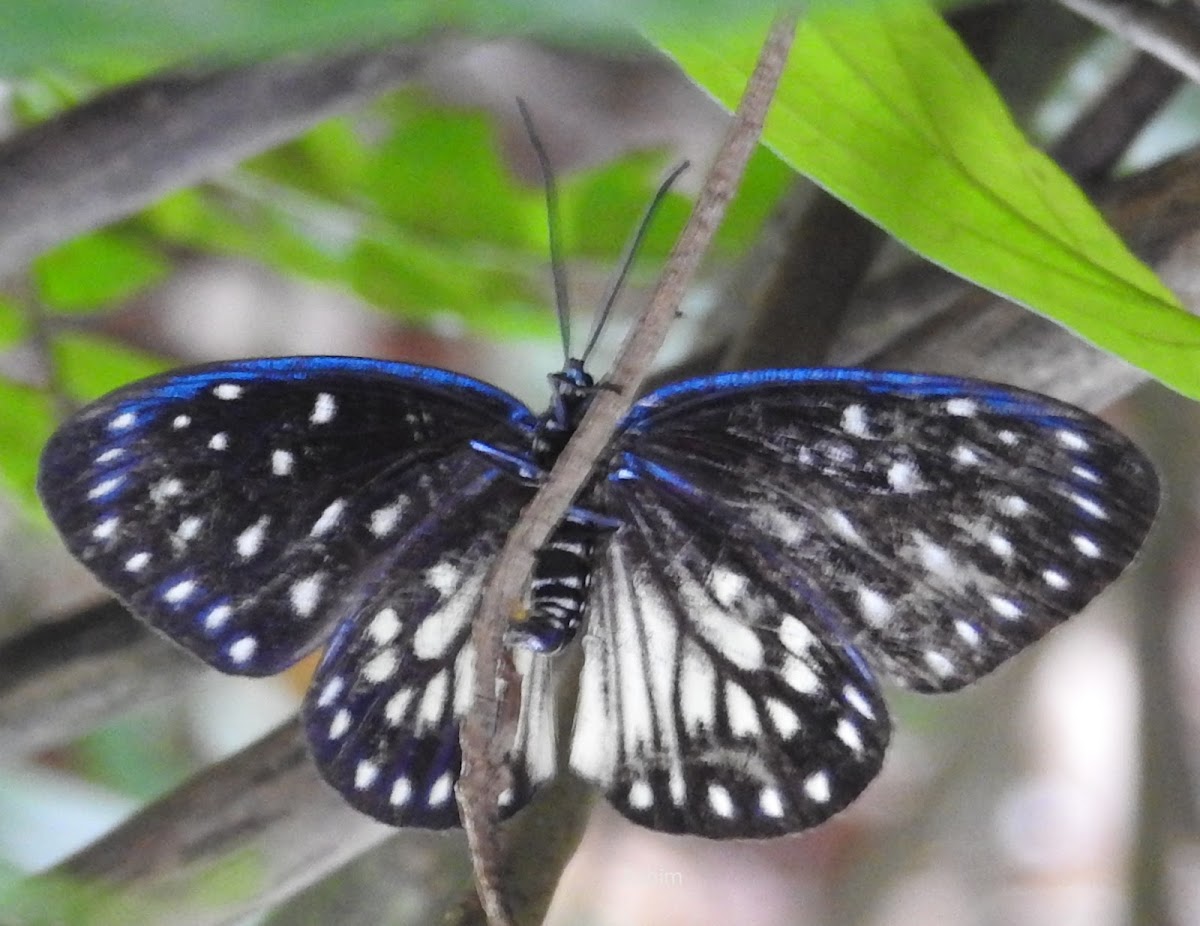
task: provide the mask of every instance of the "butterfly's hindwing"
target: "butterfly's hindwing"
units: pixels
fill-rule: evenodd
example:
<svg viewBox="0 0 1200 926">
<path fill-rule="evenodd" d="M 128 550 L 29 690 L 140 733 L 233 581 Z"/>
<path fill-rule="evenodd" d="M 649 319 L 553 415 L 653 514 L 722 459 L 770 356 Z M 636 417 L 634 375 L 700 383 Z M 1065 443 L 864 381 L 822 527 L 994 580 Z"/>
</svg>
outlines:
<svg viewBox="0 0 1200 926">
<path fill-rule="evenodd" d="M 507 530 L 529 495 L 528 489 L 503 476 L 474 451 L 467 450 L 452 501 L 430 511 L 412 530 L 364 570 L 356 600 L 344 602 L 346 615 L 320 665 L 306 700 L 305 722 L 315 758 L 323 776 L 358 809 L 391 825 L 445 828 L 460 823 L 454 793 L 461 763 L 460 722 L 472 704 L 474 657 L 470 631 L 486 577 Z M 515 670 L 519 690 L 497 692 L 499 703 L 513 707 L 507 719 L 516 725 L 511 781 L 501 809 L 510 814 L 526 804 L 535 787 L 554 773 L 554 708 L 548 676 L 551 664 L 522 653 Z"/>
<path fill-rule="evenodd" d="M 352 358 L 300 358 L 222 363 L 152 378 L 117 391 L 88 407 L 56 433 L 43 452 L 38 491 L 70 549 L 137 614 L 212 665 L 227 672 L 256 675 L 276 672 L 316 645 L 342 612 L 362 567 L 410 529 L 413 517 L 456 486 L 444 476 L 445 456 L 475 437 L 517 444 L 528 441 L 534 418 L 523 405 L 485 383 L 427 368 Z"/>
<path fill-rule="evenodd" d="M 1154 469 L 1128 440 L 1095 417 L 1049 398 L 986 383 L 947 377 L 848 370 L 787 370 L 725 375 L 669 386 L 642 401 L 629 416 L 619 447 L 661 464 L 708 495 L 739 511 L 779 549 L 784 567 L 827 596 L 840 616 L 841 630 L 887 677 L 920 690 L 951 690 L 978 678 L 1081 608 L 1120 573 L 1138 550 L 1158 505 Z"/>
<path fill-rule="evenodd" d="M 775 836 L 817 824 L 848 804 L 878 772 L 889 733 L 886 707 L 868 670 L 845 643 L 825 631 L 809 602 L 794 588 L 781 588 L 754 547 L 740 544 L 748 526 L 738 516 L 645 471 L 625 471 L 592 496 L 625 523 L 605 542 L 594 580 L 571 758 L 573 769 L 602 788 L 612 805 L 635 822 L 658 830 L 717 838 Z"/>
</svg>

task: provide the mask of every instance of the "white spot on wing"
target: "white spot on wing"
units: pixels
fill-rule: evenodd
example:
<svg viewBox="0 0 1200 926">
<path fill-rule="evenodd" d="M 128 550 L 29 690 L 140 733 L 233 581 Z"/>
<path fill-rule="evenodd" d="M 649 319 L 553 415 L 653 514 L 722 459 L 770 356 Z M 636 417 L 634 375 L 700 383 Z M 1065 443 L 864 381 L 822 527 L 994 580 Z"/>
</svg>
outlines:
<svg viewBox="0 0 1200 926">
<path fill-rule="evenodd" d="M 98 523 L 92 530 L 91 535 L 94 539 L 99 540 L 107 539 L 113 536 L 120 522 L 120 518 L 114 515 L 106 518 Z"/>
<path fill-rule="evenodd" d="M 762 813 L 766 816 L 774 818 L 781 818 L 784 814 L 784 809 L 781 797 L 778 791 L 773 788 L 765 788 L 760 792 L 759 799 L 759 807 Z"/>
<path fill-rule="evenodd" d="M 987 539 L 987 545 L 991 551 L 1002 558 L 1006 559 L 1012 556 L 1014 549 L 1013 544 L 1005 537 L 998 533 L 991 533 Z"/>
<path fill-rule="evenodd" d="M 326 708 L 333 704 L 341 695 L 345 687 L 345 682 L 344 678 L 340 676 L 336 676 L 328 681 L 322 688 L 316 703 L 318 708 Z"/>
<path fill-rule="evenodd" d="M 327 737 L 331 740 L 336 740 L 342 737 L 348 730 L 351 723 L 351 716 L 348 710 L 344 708 L 340 708 L 335 714 L 330 724 Z"/>
<path fill-rule="evenodd" d="M 1101 549 L 1097 543 L 1091 538 L 1083 534 L 1072 534 L 1072 541 L 1077 550 L 1085 556 L 1091 558 L 1098 558 L 1101 553 Z"/>
<path fill-rule="evenodd" d="M 1087 450 L 1090 446 L 1087 440 L 1077 433 L 1066 429 L 1061 429 L 1055 433 L 1060 444 L 1069 449 L 1079 451 Z"/>
<path fill-rule="evenodd" d="M 959 637 L 972 646 L 977 646 L 981 640 L 981 636 L 977 628 L 969 622 L 960 619 L 955 621 L 955 630 Z"/>
<path fill-rule="evenodd" d="M 223 383 L 218 385 L 213 389 L 213 393 L 218 399 L 227 400 L 233 400 L 237 399 L 243 394 L 243 390 L 241 386 L 233 383 Z"/>
<path fill-rule="evenodd" d="M 377 646 L 383 646 L 393 642 L 402 627 L 397 613 L 392 607 L 387 607 L 380 610 L 374 617 L 368 627 L 368 633 Z"/>
<path fill-rule="evenodd" d="M 126 452 L 124 448 L 119 447 L 115 447 L 107 450 L 102 453 L 95 458 L 95 463 L 100 464 L 106 464 L 123 456 Z"/>
<path fill-rule="evenodd" d="M 862 539 L 854 525 L 843 511 L 836 509 L 828 509 L 825 513 L 824 518 L 827 524 L 843 539 L 856 544 L 862 544 Z"/>
<path fill-rule="evenodd" d="M 947 677 L 951 675 L 953 671 L 953 665 L 947 657 L 939 652 L 930 650 L 924 654 L 924 659 L 926 663 L 933 672 L 940 677 Z"/>
<path fill-rule="evenodd" d="M 923 566 L 931 573 L 945 579 L 953 579 L 957 573 L 954 561 L 946 549 L 922 535 L 917 534 L 916 539 L 918 556 Z"/>
<path fill-rule="evenodd" d="M 784 647 L 793 654 L 799 657 L 805 657 L 816 643 L 816 638 L 806 625 L 793 615 L 786 615 L 781 621 L 779 627 L 779 638 Z"/>
<path fill-rule="evenodd" d="M 761 668 L 764 663 L 763 645 L 754 630 L 725 612 L 702 607 L 690 614 L 697 634 L 740 669 L 751 671 Z M 667 618 L 660 618 L 654 623 L 667 623 Z"/>
<path fill-rule="evenodd" d="M 780 669 L 780 673 L 784 681 L 793 689 L 804 694 L 814 694 L 821 689 L 821 680 L 810 664 L 794 657 L 789 654 L 784 658 Z"/>
<path fill-rule="evenodd" d="M 435 726 L 440 723 L 446 706 L 448 682 L 446 670 L 442 670 L 430 680 L 426 688 L 417 712 L 417 717 L 427 727 Z"/>
<path fill-rule="evenodd" d="M 270 520 L 269 516 L 263 515 L 255 523 L 248 527 L 235 538 L 235 548 L 241 559 L 247 559 L 257 554 L 261 549 Z"/>
<path fill-rule="evenodd" d="M 175 417 L 172 422 L 172 428 L 176 430 L 181 430 L 187 428 L 191 422 L 191 417 L 185 414 L 180 414 Z"/>
<path fill-rule="evenodd" d="M 291 586 L 289 594 L 292 607 L 298 616 L 303 617 L 310 616 L 315 610 L 319 602 L 324 580 L 324 573 L 315 573 L 305 578 L 297 581 Z"/>
<path fill-rule="evenodd" d="M 894 491 L 903 494 L 911 493 L 917 490 L 920 486 L 919 472 L 915 464 L 909 461 L 898 461 L 892 463 L 888 470 L 887 475 L 889 484 Z"/>
<path fill-rule="evenodd" d="M 377 764 L 368 760 L 362 760 L 358 764 L 355 770 L 354 781 L 354 788 L 357 790 L 367 790 L 376 780 L 379 773 L 379 768 Z"/>
<path fill-rule="evenodd" d="M 141 551 L 134 554 L 127 559 L 124 564 L 125 570 L 132 573 L 136 573 L 142 570 L 151 560 L 151 554 L 145 551 Z"/>
<path fill-rule="evenodd" d="M 1102 482 L 1100 476 L 1093 470 L 1087 467 L 1080 465 L 1076 465 L 1071 468 L 1073 474 L 1083 480 L 1095 484 Z"/>
<path fill-rule="evenodd" d="M 713 812 L 719 816 L 727 819 L 733 816 L 735 808 L 731 797 L 727 789 L 719 784 L 713 783 L 708 786 L 708 801 Z"/>
<path fill-rule="evenodd" d="M 170 604 L 179 604 L 186 600 L 192 595 L 196 588 L 195 580 L 185 579 L 169 587 L 163 594 L 163 599 Z"/>
<path fill-rule="evenodd" d="M 378 684 L 386 680 L 395 674 L 398 663 L 396 652 L 390 648 L 379 653 L 364 665 L 362 672 L 364 679 L 371 684 Z"/>
<path fill-rule="evenodd" d="M 861 584 L 857 589 L 857 594 L 860 610 L 864 620 L 873 627 L 879 627 L 887 623 L 894 614 L 894 609 L 891 603 L 880 593 Z"/>
<path fill-rule="evenodd" d="M 953 460 L 964 466 L 972 466 L 979 464 L 979 455 L 972 449 L 962 444 L 958 444 L 954 449 L 951 454 Z"/>
<path fill-rule="evenodd" d="M 826 771 L 822 770 L 809 776 L 805 781 L 803 787 L 808 797 L 816 803 L 827 803 L 831 796 L 830 780 Z"/>
<path fill-rule="evenodd" d="M 638 810 L 644 810 L 649 808 L 653 803 L 653 792 L 648 782 L 639 779 L 633 782 L 629 789 L 628 802 L 631 807 Z"/>
<path fill-rule="evenodd" d="M 376 537 L 384 537 L 393 530 L 398 522 L 402 509 L 401 503 L 398 501 L 392 504 L 378 509 L 372 512 L 370 518 L 370 530 Z"/>
<path fill-rule="evenodd" d="M 170 499 L 181 495 L 184 491 L 184 485 L 180 479 L 172 477 L 168 477 L 160 480 L 152 485 L 149 490 L 149 496 L 156 505 L 161 505 Z"/>
<path fill-rule="evenodd" d="M 337 499 L 326 507 L 311 529 L 310 535 L 314 537 L 321 536 L 336 526 L 346 506 L 345 499 Z"/>
<path fill-rule="evenodd" d="M 997 508 L 1004 513 L 1016 517 L 1024 516 L 1029 510 L 1029 504 L 1025 499 L 1019 496 L 1009 495 L 997 499 L 996 504 Z"/>
<path fill-rule="evenodd" d="M 211 437 L 208 443 L 208 447 L 213 450 L 222 451 L 226 450 L 229 445 L 229 441 L 228 434 L 224 432 L 218 432 Z"/>
<path fill-rule="evenodd" d="M 212 632 L 220 629 L 232 614 L 232 608 L 226 604 L 220 604 L 211 608 L 204 617 L 203 624 L 206 630 Z"/>
<path fill-rule="evenodd" d="M 1072 493 L 1070 496 L 1072 502 L 1083 511 L 1093 517 L 1100 520 L 1107 520 L 1108 516 L 1104 509 L 1093 499 L 1077 493 Z"/>
<path fill-rule="evenodd" d="M 116 416 L 109 422 L 108 429 L 112 431 L 118 431 L 127 430 L 135 424 L 137 419 L 135 414 L 127 411 Z"/>
<path fill-rule="evenodd" d="M 836 734 L 838 738 L 856 753 L 861 753 L 864 747 L 860 732 L 855 724 L 849 718 L 844 717 L 839 719 L 836 728 Z"/>
<path fill-rule="evenodd" d="M 327 393 L 320 393 L 317 397 L 310 415 L 310 422 L 314 424 L 322 424 L 327 423 L 333 419 L 337 410 L 337 405 L 333 396 Z"/>
<path fill-rule="evenodd" d="M 700 730 L 713 730 L 715 717 L 716 671 L 708 654 L 695 644 L 690 642 L 685 645 L 679 672 L 679 703 L 685 730 L 695 736 Z"/>
<path fill-rule="evenodd" d="M 1001 617 L 1007 620 L 1012 620 L 1020 617 L 1022 613 L 1021 609 L 1017 604 L 1010 600 L 1000 596 L 994 595 L 988 597 L 989 606 Z"/>
<path fill-rule="evenodd" d="M 120 475 L 103 480 L 94 486 L 87 494 L 88 499 L 95 499 L 103 497 L 111 493 L 119 487 L 125 480 L 125 475 Z"/>
<path fill-rule="evenodd" d="M 237 664 L 244 664 L 252 658 L 257 649 L 257 642 L 253 636 L 242 636 L 231 644 L 228 649 L 229 656 L 232 661 Z"/>
<path fill-rule="evenodd" d="M 869 702 L 857 688 L 851 685 L 846 685 L 843 691 L 843 694 L 847 703 L 860 714 L 869 719 L 875 719 L 875 714 Z"/>
<path fill-rule="evenodd" d="M 859 437 L 867 437 L 869 430 L 865 410 L 861 405 L 855 404 L 849 406 L 844 410 L 841 421 L 843 430 L 852 435 Z"/>
<path fill-rule="evenodd" d="M 394 782 L 389 799 L 390 803 L 394 806 L 400 807 L 404 806 L 410 801 L 412 794 L 412 787 L 410 779 L 406 776 L 400 776 Z"/>
<path fill-rule="evenodd" d="M 203 524 L 203 519 L 198 516 L 193 515 L 185 518 L 181 521 L 175 533 L 177 538 L 181 541 L 186 542 L 195 538 L 198 534 Z"/>
<path fill-rule="evenodd" d="M 396 726 L 403 720 L 413 696 L 413 688 L 402 688 L 387 701 L 384 711 L 386 721 L 392 726 Z"/>
<path fill-rule="evenodd" d="M 1045 582 L 1052 587 L 1059 590 L 1066 589 L 1070 584 L 1068 579 L 1059 571 L 1052 569 L 1047 569 L 1042 572 L 1042 577 Z"/>
<path fill-rule="evenodd" d="M 731 607 L 742 595 L 747 585 L 747 580 L 745 576 L 727 568 L 718 566 L 713 568 L 710 578 L 710 586 L 714 598 L 722 607 Z"/>
<path fill-rule="evenodd" d="M 443 596 L 452 592 L 457 586 L 460 570 L 451 563 L 443 561 L 429 568 L 425 574 L 425 579 L 428 585 Z"/>
<path fill-rule="evenodd" d="M 731 680 L 725 684 L 725 703 L 730 729 L 734 737 L 754 736 L 761 732 L 760 724 L 757 710 L 753 700 L 743 687 Z"/>
<path fill-rule="evenodd" d="M 428 802 L 430 806 L 439 806 L 447 802 L 450 798 L 452 794 L 454 780 L 450 772 L 445 772 L 436 780 L 429 793 Z"/>
<path fill-rule="evenodd" d="M 794 735 L 800 728 L 801 724 L 798 716 L 792 708 L 785 703 L 775 698 L 769 698 L 766 703 L 767 712 L 782 737 L 786 739 Z"/>
<path fill-rule="evenodd" d="M 285 450 L 274 450 L 271 455 L 271 466 L 273 475 L 281 476 L 288 475 L 292 473 L 294 465 L 294 458 L 293 454 Z"/>
<path fill-rule="evenodd" d="M 958 397 L 948 400 L 945 406 L 946 412 L 950 415 L 960 417 L 973 417 L 978 414 L 978 406 L 976 402 L 970 399 Z"/>
</svg>

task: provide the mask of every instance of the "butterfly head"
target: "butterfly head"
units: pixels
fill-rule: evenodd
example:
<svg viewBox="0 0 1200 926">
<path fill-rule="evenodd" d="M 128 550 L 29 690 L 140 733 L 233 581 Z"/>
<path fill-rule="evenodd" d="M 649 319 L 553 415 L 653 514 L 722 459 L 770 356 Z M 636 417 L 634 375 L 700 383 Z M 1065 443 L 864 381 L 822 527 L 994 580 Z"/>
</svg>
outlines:
<svg viewBox="0 0 1200 926">
<path fill-rule="evenodd" d="M 549 407 L 539 420 L 534 442 L 534 457 L 539 466 L 547 468 L 553 464 L 582 419 L 597 388 L 592 377 L 585 371 L 581 360 L 570 357 L 561 371 L 551 373 L 548 377 L 551 388 L 551 401 Z"/>
</svg>

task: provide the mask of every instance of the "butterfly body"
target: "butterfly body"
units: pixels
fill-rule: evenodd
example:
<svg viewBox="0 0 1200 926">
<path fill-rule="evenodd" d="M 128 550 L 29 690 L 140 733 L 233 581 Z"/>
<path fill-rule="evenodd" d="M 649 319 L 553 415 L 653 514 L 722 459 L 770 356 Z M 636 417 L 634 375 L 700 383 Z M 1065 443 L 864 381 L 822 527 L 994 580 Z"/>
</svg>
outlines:
<svg viewBox="0 0 1200 926">
<path fill-rule="evenodd" d="M 854 799 L 879 770 L 890 733 L 883 681 L 932 692 L 953 690 L 985 674 L 1081 608 L 1132 560 L 1153 518 L 1159 493 L 1153 468 L 1125 437 L 1080 409 L 1017 389 L 953 377 L 840 369 L 742 371 L 671 384 L 642 399 L 628 413 L 570 513 L 537 557 L 527 617 L 510 631 L 515 678 L 499 695 L 512 704 L 511 782 L 502 809 L 515 813 L 557 769 L 554 652 L 580 638 L 584 657 L 568 763 L 629 819 L 655 829 L 721 838 L 779 835 L 819 823 Z M 218 669 L 250 675 L 273 673 L 329 639 L 304 707 L 305 724 L 319 770 L 353 805 L 387 823 L 428 827 L 457 825 L 458 726 L 473 700 L 470 625 L 490 567 L 508 531 L 577 426 L 596 387 L 577 363 L 552 378 L 552 405 L 540 418 L 501 389 L 443 370 L 355 358 L 296 357 L 219 363 L 151 378 L 102 398 L 62 426 L 44 450 L 38 490 L 69 548 L 141 618 Z"/>
</svg>

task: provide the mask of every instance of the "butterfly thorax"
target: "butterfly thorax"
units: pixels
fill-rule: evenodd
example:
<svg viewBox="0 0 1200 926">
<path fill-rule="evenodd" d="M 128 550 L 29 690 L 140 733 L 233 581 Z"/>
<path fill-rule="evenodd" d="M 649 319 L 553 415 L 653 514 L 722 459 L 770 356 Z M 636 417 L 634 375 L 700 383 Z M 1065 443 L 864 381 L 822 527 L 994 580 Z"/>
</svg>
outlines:
<svg viewBox="0 0 1200 926">
<path fill-rule="evenodd" d="M 592 569 L 592 555 L 601 529 L 591 520 L 570 514 L 535 555 L 529 606 L 526 615 L 509 630 L 509 642 L 543 653 L 557 653 L 574 638 L 584 614 L 588 586 Z M 541 470 L 548 471 L 561 453 L 586 412 L 596 388 L 592 377 L 585 372 L 580 361 L 571 358 L 563 370 L 549 377 L 552 390 L 551 404 L 539 421 L 532 448 L 534 460 Z"/>
</svg>

